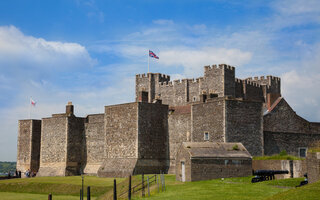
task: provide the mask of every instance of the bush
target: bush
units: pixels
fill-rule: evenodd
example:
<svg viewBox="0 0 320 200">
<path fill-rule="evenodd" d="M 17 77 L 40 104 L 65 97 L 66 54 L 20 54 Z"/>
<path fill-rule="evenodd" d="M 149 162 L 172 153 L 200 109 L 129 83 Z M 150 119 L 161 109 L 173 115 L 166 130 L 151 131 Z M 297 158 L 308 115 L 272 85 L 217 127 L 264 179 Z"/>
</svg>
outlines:
<svg viewBox="0 0 320 200">
<path fill-rule="evenodd" d="M 234 150 L 238 151 L 239 149 L 238 145 L 235 145 L 231 148 Z"/>
<path fill-rule="evenodd" d="M 287 150 L 283 150 L 278 154 L 281 156 L 287 156 L 288 155 L 286 151 Z"/>
</svg>

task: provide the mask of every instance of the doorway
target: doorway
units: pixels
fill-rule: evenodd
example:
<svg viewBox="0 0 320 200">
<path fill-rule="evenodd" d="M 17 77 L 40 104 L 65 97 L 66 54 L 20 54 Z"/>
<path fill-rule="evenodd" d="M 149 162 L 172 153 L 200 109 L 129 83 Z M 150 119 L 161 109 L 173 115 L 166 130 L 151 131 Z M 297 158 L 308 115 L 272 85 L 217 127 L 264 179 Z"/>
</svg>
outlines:
<svg viewBox="0 0 320 200">
<path fill-rule="evenodd" d="M 182 178 L 182 182 L 185 182 L 185 163 L 183 162 L 181 162 L 181 168 Z"/>
</svg>

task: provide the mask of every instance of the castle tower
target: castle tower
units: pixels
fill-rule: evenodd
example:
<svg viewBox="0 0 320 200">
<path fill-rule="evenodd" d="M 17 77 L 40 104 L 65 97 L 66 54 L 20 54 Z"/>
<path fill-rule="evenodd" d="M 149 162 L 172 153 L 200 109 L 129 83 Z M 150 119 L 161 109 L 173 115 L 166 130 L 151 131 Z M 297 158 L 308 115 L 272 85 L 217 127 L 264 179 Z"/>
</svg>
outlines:
<svg viewBox="0 0 320 200">
<path fill-rule="evenodd" d="M 38 120 L 28 119 L 26 120 L 19 120 L 18 135 L 17 161 L 17 168 L 16 166 L 17 171 L 25 172 L 25 171 L 29 170 L 34 172 L 38 172 L 39 166 L 40 153 L 41 127 L 41 120 Z"/>
<path fill-rule="evenodd" d="M 144 92 L 148 92 L 148 102 L 153 102 L 153 101 L 157 96 L 159 93 L 159 84 L 166 83 L 168 83 L 170 80 L 170 76 L 158 73 L 148 73 L 147 75 L 145 74 L 137 74 L 136 77 L 136 101 L 139 101 L 139 92 L 144 91 Z"/>
<path fill-rule="evenodd" d="M 53 114 L 52 117 L 42 119 L 41 139 L 40 162 L 40 167 L 39 171 L 38 176 L 61 176 L 78 175 L 81 173 L 84 157 L 83 159 L 84 153 L 83 145 L 84 135 L 84 128 L 85 118 L 75 117 L 73 114 L 73 106 L 70 101 L 66 107 L 66 113 L 58 114 Z"/>
</svg>

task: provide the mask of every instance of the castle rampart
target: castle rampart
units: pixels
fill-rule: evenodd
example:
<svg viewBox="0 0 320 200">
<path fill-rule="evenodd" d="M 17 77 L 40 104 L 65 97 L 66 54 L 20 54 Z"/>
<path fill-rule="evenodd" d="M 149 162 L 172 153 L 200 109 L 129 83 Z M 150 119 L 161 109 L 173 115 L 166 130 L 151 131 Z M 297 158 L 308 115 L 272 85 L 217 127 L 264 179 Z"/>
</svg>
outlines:
<svg viewBox="0 0 320 200">
<path fill-rule="evenodd" d="M 84 158 L 83 157 L 84 153 L 83 150 L 84 126 L 85 118 L 78 118 L 73 115 L 73 111 L 72 104 L 69 102 L 66 108 L 66 113 L 57 115 L 53 115 L 53 117 L 47 118 L 42 119 L 41 139 L 40 162 L 40 166 L 38 176 L 58 176 L 75 175 L 80 174 Z"/>
<path fill-rule="evenodd" d="M 204 69 L 204 76 L 196 79 L 186 79 L 170 81 L 169 76 L 158 74 L 148 73 L 147 75 L 143 74 L 136 75 L 136 99 L 137 99 L 139 91 L 148 91 L 148 101 L 152 103 L 154 99 L 162 99 L 163 103 L 174 106 L 180 106 L 200 101 L 200 95 L 204 94 L 208 96 L 212 95 L 220 97 L 228 96 L 232 97 L 241 98 L 248 100 L 260 101 L 267 102 L 267 93 L 275 93 L 280 95 L 280 78 L 271 76 L 263 77 L 265 76 L 250 78 L 242 80 L 235 77 L 235 67 L 224 64 L 219 65 L 205 66 Z"/>
<path fill-rule="evenodd" d="M 23 171 L 29 169 L 37 171 L 39 167 L 38 176 L 59 176 L 78 175 L 82 173 L 111 177 L 125 177 L 129 175 L 145 173 L 174 172 L 177 150 L 183 142 L 216 142 L 220 143 L 241 142 L 252 155 L 274 154 L 283 150 L 296 155 L 313 141 L 320 138 L 320 123 L 311 123 L 297 115 L 281 96 L 280 85 L 280 78 L 271 76 L 242 79 L 235 78 L 235 68 L 228 65 L 223 64 L 204 67 L 204 76 L 196 79 L 186 79 L 170 81 L 170 76 L 157 73 L 152 73 L 136 75 L 136 101 L 132 103 L 106 106 L 104 113 L 88 115 L 85 119 L 74 115 L 74 107 L 70 101 L 66 107 L 66 112 L 38 120 L 19 120 L 17 169 Z"/>
<path fill-rule="evenodd" d="M 17 149 L 18 153 L 17 162 L 17 170 L 19 171 L 23 171 L 30 170 L 34 172 L 37 172 L 39 168 L 40 151 L 41 129 L 41 120 L 35 120 L 32 119 L 28 120 L 19 120 L 18 135 L 18 142 Z"/>
</svg>

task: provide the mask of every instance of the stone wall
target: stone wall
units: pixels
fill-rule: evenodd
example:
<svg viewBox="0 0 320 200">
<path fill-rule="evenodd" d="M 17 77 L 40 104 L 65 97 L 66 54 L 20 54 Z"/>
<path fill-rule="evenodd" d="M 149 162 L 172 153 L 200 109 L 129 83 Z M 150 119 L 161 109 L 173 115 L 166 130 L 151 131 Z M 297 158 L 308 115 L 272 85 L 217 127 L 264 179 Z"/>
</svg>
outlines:
<svg viewBox="0 0 320 200">
<path fill-rule="evenodd" d="M 244 145 L 251 155 L 255 156 L 259 155 L 263 155 L 263 129 L 262 106 L 262 102 L 246 101 L 241 101 L 237 100 L 227 99 L 225 105 L 225 129 L 226 129 L 225 133 L 226 137 L 225 142 L 240 142 Z"/>
<path fill-rule="evenodd" d="M 81 174 L 83 171 L 84 165 L 83 167 L 84 161 L 84 133 L 85 135 L 84 128 L 84 124 L 85 118 L 80 118 L 73 116 L 66 118 L 68 119 L 67 136 L 67 155 L 66 166 L 66 176 L 77 175 Z"/>
<path fill-rule="evenodd" d="M 178 148 L 181 146 L 182 142 L 192 141 L 191 140 L 191 105 L 186 105 L 188 106 L 180 106 L 172 108 L 171 112 L 169 112 L 168 118 L 169 140 L 170 162 L 170 164 L 169 173 L 173 174 L 175 171 L 175 160 L 177 153 Z"/>
<path fill-rule="evenodd" d="M 212 159 L 206 158 L 200 158 L 198 159 L 192 159 L 191 162 L 191 179 L 192 181 L 196 181 L 214 179 L 220 178 L 239 177 L 243 177 L 250 176 L 252 173 L 252 159 L 230 158 L 221 159 L 223 158 L 210 158 Z"/>
<path fill-rule="evenodd" d="M 225 102 L 223 98 L 216 98 L 211 100 L 206 103 L 201 103 L 192 105 L 191 110 L 191 142 L 201 142 L 205 141 L 204 139 L 204 135 L 206 132 L 209 133 L 209 140 L 207 141 L 214 142 L 225 142 L 224 133 L 224 112 Z"/>
<path fill-rule="evenodd" d="M 85 160 L 85 166 L 84 173 L 89 174 L 96 174 L 103 161 L 104 155 L 104 143 L 105 139 L 104 122 L 104 114 L 97 114 L 93 115 L 88 115 L 87 117 L 87 121 L 85 124 L 85 136 L 84 141 L 85 147 L 84 148 L 85 156 L 84 154 Z"/>
<path fill-rule="evenodd" d="M 41 142 L 40 163 L 40 167 L 39 172 L 36 176 L 65 176 L 65 172 L 67 159 L 67 137 L 68 117 L 64 116 L 57 117 L 45 118 L 42 119 L 42 128 L 41 132 L 42 132 Z"/>
<path fill-rule="evenodd" d="M 189 152 L 187 151 L 180 145 L 177 150 L 176 161 L 175 168 L 176 180 L 178 181 L 182 181 L 182 166 L 181 162 L 184 162 L 185 166 L 185 181 L 188 182 L 192 181 L 191 176 L 191 161 Z"/>
<path fill-rule="evenodd" d="M 134 169 L 137 161 L 138 155 L 138 103 L 128 103 L 124 104 L 109 106 L 105 106 L 105 116 L 104 120 L 105 128 L 105 146 L 104 161 L 98 171 L 98 176 L 109 177 L 124 177 L 133 174 Z"/>
<path fill-rule="evenodd" d="M 41 129 L 41 120 L 19 120 L 18 134 L 17 157 L 17 170 L 20 171 L 24 172 L 28 169 L 32 171 L 37 172 L 39 168 L 40 152 Z"/>
<path fill-rule="evenodd" d="M 252 163 L 252 169 L 255 170 L 288 170 L 289 174 L 281 174 L 275 175 L 276 179 L 281 179 L 294 177 L 293 178 L 303 177 L 304 175 L 307 171 L 307 164 L 306 160 L 292 160 L 294 161 L 286 160 L 253 160 Z"/>
<path fill-rule="evenodd" d="M 139 102 L 138 107 L 138 162 L 135 168 L 135 174 L 148 173 L 154 173 L 167 172 L 168 162 L 169 158 L 168 127 L 168 106 L 160 104 L 154 104 Z"/>
<path fill-rule="evenodd" d="M 320 134 L 299 133 L 285 132 L 274 132 L 264 131 L 264 151 L 265 155 L 270 155 L 277 154 L 284 150 L 290 155 L 299 156 L 299 147 L 308 147 L 313 144 L 314 141 L 319 140 L 320 140 Z"/>
<path fill-rule="evenodd" d="M 228 65 L 222 64 L 218 66 L 214 65 L 204 67 L 204 76 L 196 79 L 187 79 L 171 81 L 169 76 L 156 73 L 152 73 L 136 75 L 136 101 L 138 101 L 138 95 L 139 91 L 147 91 L 149 94 L 149 102 L 152 102 L 154 98 L 158 96 L 162 99 L 163 103 L 168 105 L 175 106 L 185 105 L 189 102 L 199 101 L 199 95 L 204 94 L 216 94 L 220 97 L 225 96 L 235 96 L 235 68 Z"/>
<path fill-rule="evenodd" d="M 309 183 L 313 183 L 319 181 L 320 179 L 320 152 L 308 152 L 307 159 L 307 165 L 308 179 Z"/>
<path fill-rule="evenodd" d="M 160 170 L 165 171 L 168 165 L 169 152 L 168 149 L 168 119 L 167 121 L 168 106 L 160 104 L 153 104 L 141 102 L 132 103 L 110 106 L 105 106 L 105 159 L 98 171 L 98 176 L 117 177 L 124 177 L 132 174 L 149 173 L 158 173 Z"/>
<path fill-rule="evenodd" d="M 273 132 L 283 132 L 302 133 L 311 133 L 312 131 L 310 128 L 310 123 L 306 120 L 296 114 L 296 113 L 283 98 L 282 98 L 278 104 L 272 110 L 272 111 L 265 115 L 264 116 L 264 131 Z"/>
</svg>

